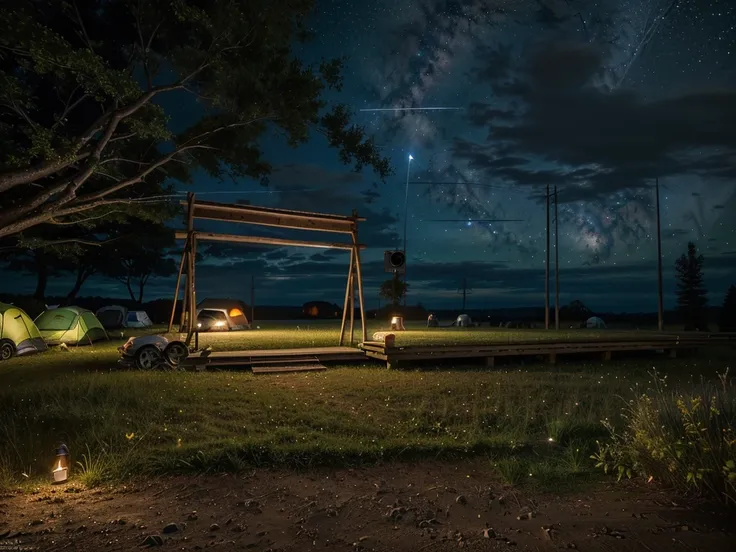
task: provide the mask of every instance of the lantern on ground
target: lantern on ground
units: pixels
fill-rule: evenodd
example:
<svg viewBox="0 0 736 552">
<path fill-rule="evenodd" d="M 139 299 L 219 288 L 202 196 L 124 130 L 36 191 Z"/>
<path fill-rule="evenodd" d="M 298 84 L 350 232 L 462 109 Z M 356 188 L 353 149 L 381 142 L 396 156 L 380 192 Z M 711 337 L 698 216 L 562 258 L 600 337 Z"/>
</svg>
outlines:
<svg viewBox="0 0 736 552">
<path fill-rule="evenodd" d="M 394 316 L 391 318 L 390 325 L 390 329 L 396 331 L 400 331 L 405 330 L 404 324 L 402 316 Z"/>
<path fill-rule="evenodd" d="M 66 481 L 69 473 L 69 462 L 70 456 L 68 448 L 65 444 L 61 444 L 57 450 L 53 473 L 54 478 L 54 482 L 59 483 Z"/>
</svg>

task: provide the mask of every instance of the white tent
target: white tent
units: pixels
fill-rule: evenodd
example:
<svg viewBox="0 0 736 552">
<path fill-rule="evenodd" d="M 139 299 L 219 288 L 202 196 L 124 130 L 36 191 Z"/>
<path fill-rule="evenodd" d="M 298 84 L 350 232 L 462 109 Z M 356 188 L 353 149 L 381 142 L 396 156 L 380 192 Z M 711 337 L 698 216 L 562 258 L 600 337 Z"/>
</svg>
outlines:
<svg viewBox="0 0 736 552">
<path fill-rule="evenodd" d="M 126 321 L 125 326 L 131 328 L 135 328 L 148 327 L 153 325 L 151 320 L 145 311 L 128 311 L 127 317 Z"/>
<path fill-rule="evenodd" d="M 462 314 L 457 317 L 456 322 L 456 326 L 461 327 L 468 327 L 472 326 L 472 320 L 469 315 L 465 314 Z"/>
<path fill-rule="evenodd" d="M 597 317 L 590 317 L 586 322 L 586 328 L 606 328 L 606 326 L 604 322 L 601 318 Z"/>
</svg>

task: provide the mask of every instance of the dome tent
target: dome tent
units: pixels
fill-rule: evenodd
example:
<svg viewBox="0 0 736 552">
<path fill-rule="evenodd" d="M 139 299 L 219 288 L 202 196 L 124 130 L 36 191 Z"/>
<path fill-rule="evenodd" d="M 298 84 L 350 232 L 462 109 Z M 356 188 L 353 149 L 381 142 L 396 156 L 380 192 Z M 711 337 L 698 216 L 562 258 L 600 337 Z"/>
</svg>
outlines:
<svg viewBox="0 0 736 552">
<path fill-rule="evenodd" d="M 48 348 L 33 320 L 21 309 L 10 304 L 0 303 L 0 360 L 6 360 L 15 355 L 20 356 L 44 351 Z"/>
<path fill-rule="evenodd" d="M 250 324 L 245 314 L 247 310 L 247 306 L 243 301 L 228 299 L 216 299 L 206 298 L 197 305 L 197 316 L 198 326 L 202 332 L 208 329 L 217 329 L 234 331 L 241 330 L 250 330 Z M 209 324 L 212 319 L 216 321 L 214 325 Z"/>
<path fill-rule="evenodd" d="M 470 316 L 466 314 L 460 314 L 457 318 L 455 324 L 459 327 L 469 327 L 473 325 L 472 320 Z"/>
<path fill-rule="evenodd" d="M 604 322 L 601 318 L 597 317 L 590 317 L 586 322 L 586 328 L 606 328 L 606 326 Z"/>
<path fill-rule="evenodd" d="M 126 327 L 133 328 L 140 328 L 152 326 L 153 324 L 148 314 L 144 311 L 128 311 L 125 323 Z"/>
<path fill-rule="evenodd" d="M 35 322 L 42 336 L 47 343 L 53 345 L 62 343 L 74 345 L 89 343 L 103 339 L 108 339 L 107 333 L 102 325 L 92 312 L 78 307 L 62 307 L 46 311 L 39 316 Z"/>
<path fill-rule="evenodd" d="M 109 306 L 103 307 L 97 310 L 96 316 L 106 330 L 114 329 L 118 329 L 126 327 L 126 321 L 128 314 L 128 310 L 126 307 L 118 305 L 111 305 Z"/>
</svg>

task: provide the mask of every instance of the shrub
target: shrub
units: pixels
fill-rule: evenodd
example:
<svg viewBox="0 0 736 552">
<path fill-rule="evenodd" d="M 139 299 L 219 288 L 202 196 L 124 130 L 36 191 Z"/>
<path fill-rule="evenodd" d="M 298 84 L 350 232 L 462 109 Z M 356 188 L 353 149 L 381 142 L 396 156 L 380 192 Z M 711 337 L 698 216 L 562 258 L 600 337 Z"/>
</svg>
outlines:
<svg viewBox="0 0 736 552">
<path fill-rule="evenodd" d="M 609 424 L 604 423 L 611 433 L 608 441 L 598 444 L 598 452 L 592 456 L 598 466 L 607 473 L 614 472 L 619 478 L 641 476 L 682 492 L 707 496 L 736 506 L 736 387 L 728 380 L 726 371 L 719 384 L 702 381 L 689 392 L 668 391 L 666 381 L 654 374 L 654 388 L 630 401 L 624 411 L 625 426 L 621 432 Z"/>
</svg>

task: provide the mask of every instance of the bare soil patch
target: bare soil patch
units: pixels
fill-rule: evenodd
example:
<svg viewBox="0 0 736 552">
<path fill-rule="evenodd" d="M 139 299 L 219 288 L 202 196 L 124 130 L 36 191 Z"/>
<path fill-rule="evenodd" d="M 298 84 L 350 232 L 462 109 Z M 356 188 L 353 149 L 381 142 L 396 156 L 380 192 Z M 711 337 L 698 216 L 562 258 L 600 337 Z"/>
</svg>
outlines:
<svg viewBox="0 0 736 552">
<path fill-rule="evenodd" d="M 468 548 L 475 550 L 549 550 L 614 551 L 736 550 L 733 513 L 713 510 L 702 504 L 680 504 L 653 487 L 630 484 L 597 484 L 578 494 L 543 494 L 508 488 L 497 481 L 488 460 L 474 460 L 455 463 L 394 464 L 362 469 L 312 470 L 305 472 L 259 470 L 239 475 L 181 476 L 160 478 L 108 489 L 84 489 L 73 484 L 42 488 L 32 492 L 7 493 L 0 498 L 0 550 L 133 550 L 146 547 L 170 550 L 225 550 L 294 551 L 313 550 L 438 551 Z"/>
</svg>

